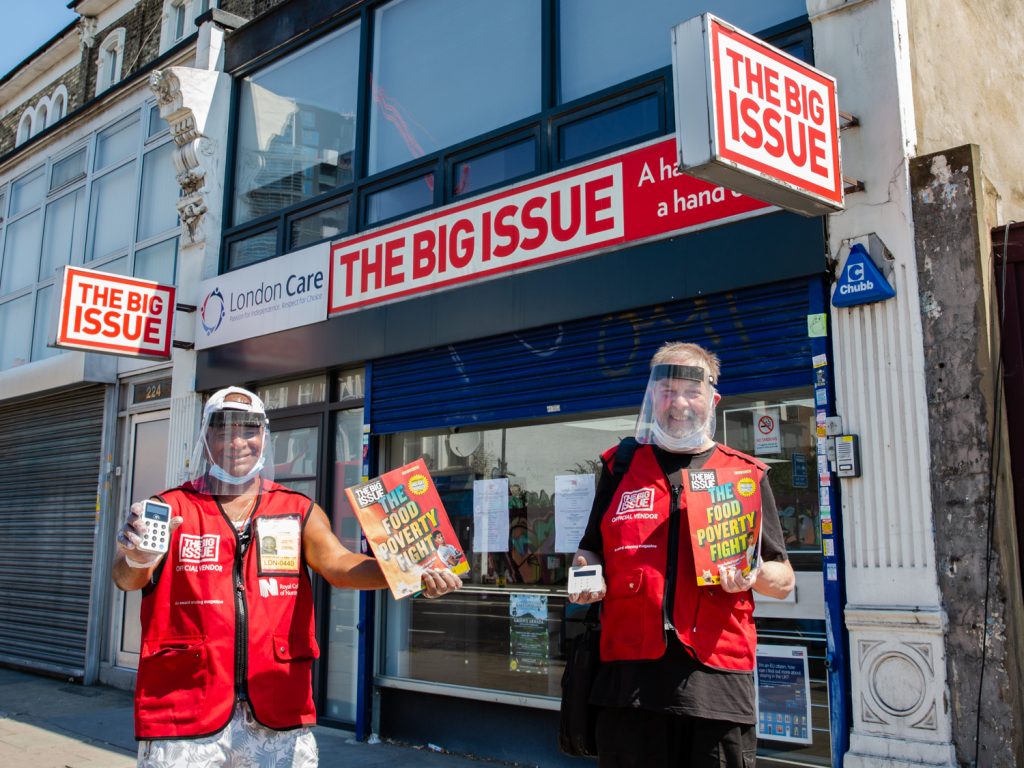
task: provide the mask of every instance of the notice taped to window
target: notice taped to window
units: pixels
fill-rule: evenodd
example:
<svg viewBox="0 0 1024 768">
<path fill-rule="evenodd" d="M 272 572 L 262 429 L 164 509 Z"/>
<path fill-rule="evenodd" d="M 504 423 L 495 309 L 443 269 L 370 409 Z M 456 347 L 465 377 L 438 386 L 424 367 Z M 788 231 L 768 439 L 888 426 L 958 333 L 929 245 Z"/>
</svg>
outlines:
<svg viewBox="0 0 1024 768">
<path fill-rule="evenodd" d="M 757 729 L 757 738 L 793 743 L 812 744 L 807 649 L 801 646 L 758 645 L 756 654 L 756 685 L 758 718 Z"/>
<path fill-rule="evenodd" d="M 468 573 L 469 565 L 442 504 L 434 482 L 422 458 L 364 483 L 346 489 L 346 494 L 396 600 L 422 591 L 421 573 L 426 569 L 449 570 L 456 574 Z"/>
</svg>

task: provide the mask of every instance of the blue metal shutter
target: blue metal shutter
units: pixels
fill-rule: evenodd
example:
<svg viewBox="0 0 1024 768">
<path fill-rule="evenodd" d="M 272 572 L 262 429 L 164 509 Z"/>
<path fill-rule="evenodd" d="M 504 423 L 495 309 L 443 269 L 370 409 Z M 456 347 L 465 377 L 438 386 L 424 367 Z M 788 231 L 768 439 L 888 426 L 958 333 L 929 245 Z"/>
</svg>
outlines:
<svg viewBox="0 0 1024 768">
<path fill-rule="evenodd" d="M 556 415 L 638 408 L 647 381 L 651 355 L 666 341 L 696 342 L 716 352 L 722 360 L 722 395 L 802 386 L 811 383 L 810 345 L 806 330 L 810 291 L 821 282 L 817 278 L 782 282 L 451 345 L 375 361 L 372 368 L 371 427 L 376 434 L 534 419 Z"/>
</svg>

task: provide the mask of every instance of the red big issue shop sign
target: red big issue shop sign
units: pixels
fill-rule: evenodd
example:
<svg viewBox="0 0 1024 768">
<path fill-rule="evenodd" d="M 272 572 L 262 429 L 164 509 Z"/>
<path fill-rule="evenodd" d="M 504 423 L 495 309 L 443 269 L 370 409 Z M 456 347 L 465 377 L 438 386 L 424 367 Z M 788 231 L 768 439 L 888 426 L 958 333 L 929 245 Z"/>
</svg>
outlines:
<svg viewBox="0 0 1024 768">
<path fill-rule="evenodd" d="M 332 315 L 582 256 L 588 256 L 621 246 L 713 226 L 774 210 L 769 204 L 680 173 L 676 166 L 676 140 L 668 138 L 485 196 L 332 244 L 329 311 Z"/>
<path fill-rule="evenodd" d="M 60 281 L 61 291 L 56 328 L 56 337 L 51 346 L 84 350 L 126 356 L 165 359 L 170 357 L 172 342 L 172 325 L 175 306 L 175 288 L 148 281 L 73 267 L 65 267 Z"/>
<path fill-rule="evenodd" d="M 675 96 L 681 167 L 691 174 L 760 198 L 805 215 L 817 215 L 844 209 L 844 194 L 841 170 L 836 82 L 832 77 L 709 14 L 703 14 L 678 25 L 673 31 Z"/>
</svg>

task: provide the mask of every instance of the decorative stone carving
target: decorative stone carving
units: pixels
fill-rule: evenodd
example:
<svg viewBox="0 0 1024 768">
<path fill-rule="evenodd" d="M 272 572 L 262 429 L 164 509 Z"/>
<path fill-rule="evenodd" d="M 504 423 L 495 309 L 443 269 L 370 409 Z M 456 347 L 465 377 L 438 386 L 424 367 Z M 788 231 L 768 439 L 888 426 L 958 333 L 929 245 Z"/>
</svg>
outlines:
<svg viewBox="0 0 1024 768">
<path fill-rule="evenodd" d="M 205 193 L 206 170 L 199 160 L 201 155 L 211 156 L 211 151 L 201 145 L 209 143 L 198 127 L 195 114 L 184 103 L 181 81 L 172 70 L 158 70 L 150 75 L 149 86 L 156 96 L 162 117 L 169 123 L 172 137 L 177 147 L 173 160 L 176 170 L 176 177 L 183 194 L 176 204 L 189 243 L 196 244 L 203 242 L 205 238 L 202 222 L 208 210 L 204 197 Z"/>
<path fill-rule="evenodd" d="M 95 45 L 96 39 L 96 34 L 98 25 L 95 17 L 83 16 L 79 18 L 78 31 L 80 39 L 80 50 L 91 48 Z"/>
</svg>

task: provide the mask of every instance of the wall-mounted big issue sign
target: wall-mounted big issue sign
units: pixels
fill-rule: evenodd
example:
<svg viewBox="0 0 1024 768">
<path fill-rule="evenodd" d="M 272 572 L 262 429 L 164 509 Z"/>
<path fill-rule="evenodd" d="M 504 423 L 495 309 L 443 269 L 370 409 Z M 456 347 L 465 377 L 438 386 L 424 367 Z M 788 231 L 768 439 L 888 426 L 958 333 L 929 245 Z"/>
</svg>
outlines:
<svg viewBox="0 0 1024 768">
<path fill-rule="evenodd" d="M 175 288 L 148 281 L 75 267 L 65 266 L 59 278 L 60 298 L 56 305 L 57 317 L 52 326 L 55 332 L 50 341 L 50 346 L 142 358 L 166 359 L 170 357 L 172 344 L 172 327 L 175 308 Z"/>
<path fill-rule="evenodd" d="M 687 20 L 673 29 L 673 64 L 677 137 L 682 171 L 808 216 L 838 211 L 845 207 L 840 158 L 838 109 L 835 79 L 707 13 Z"/>
</svg>

